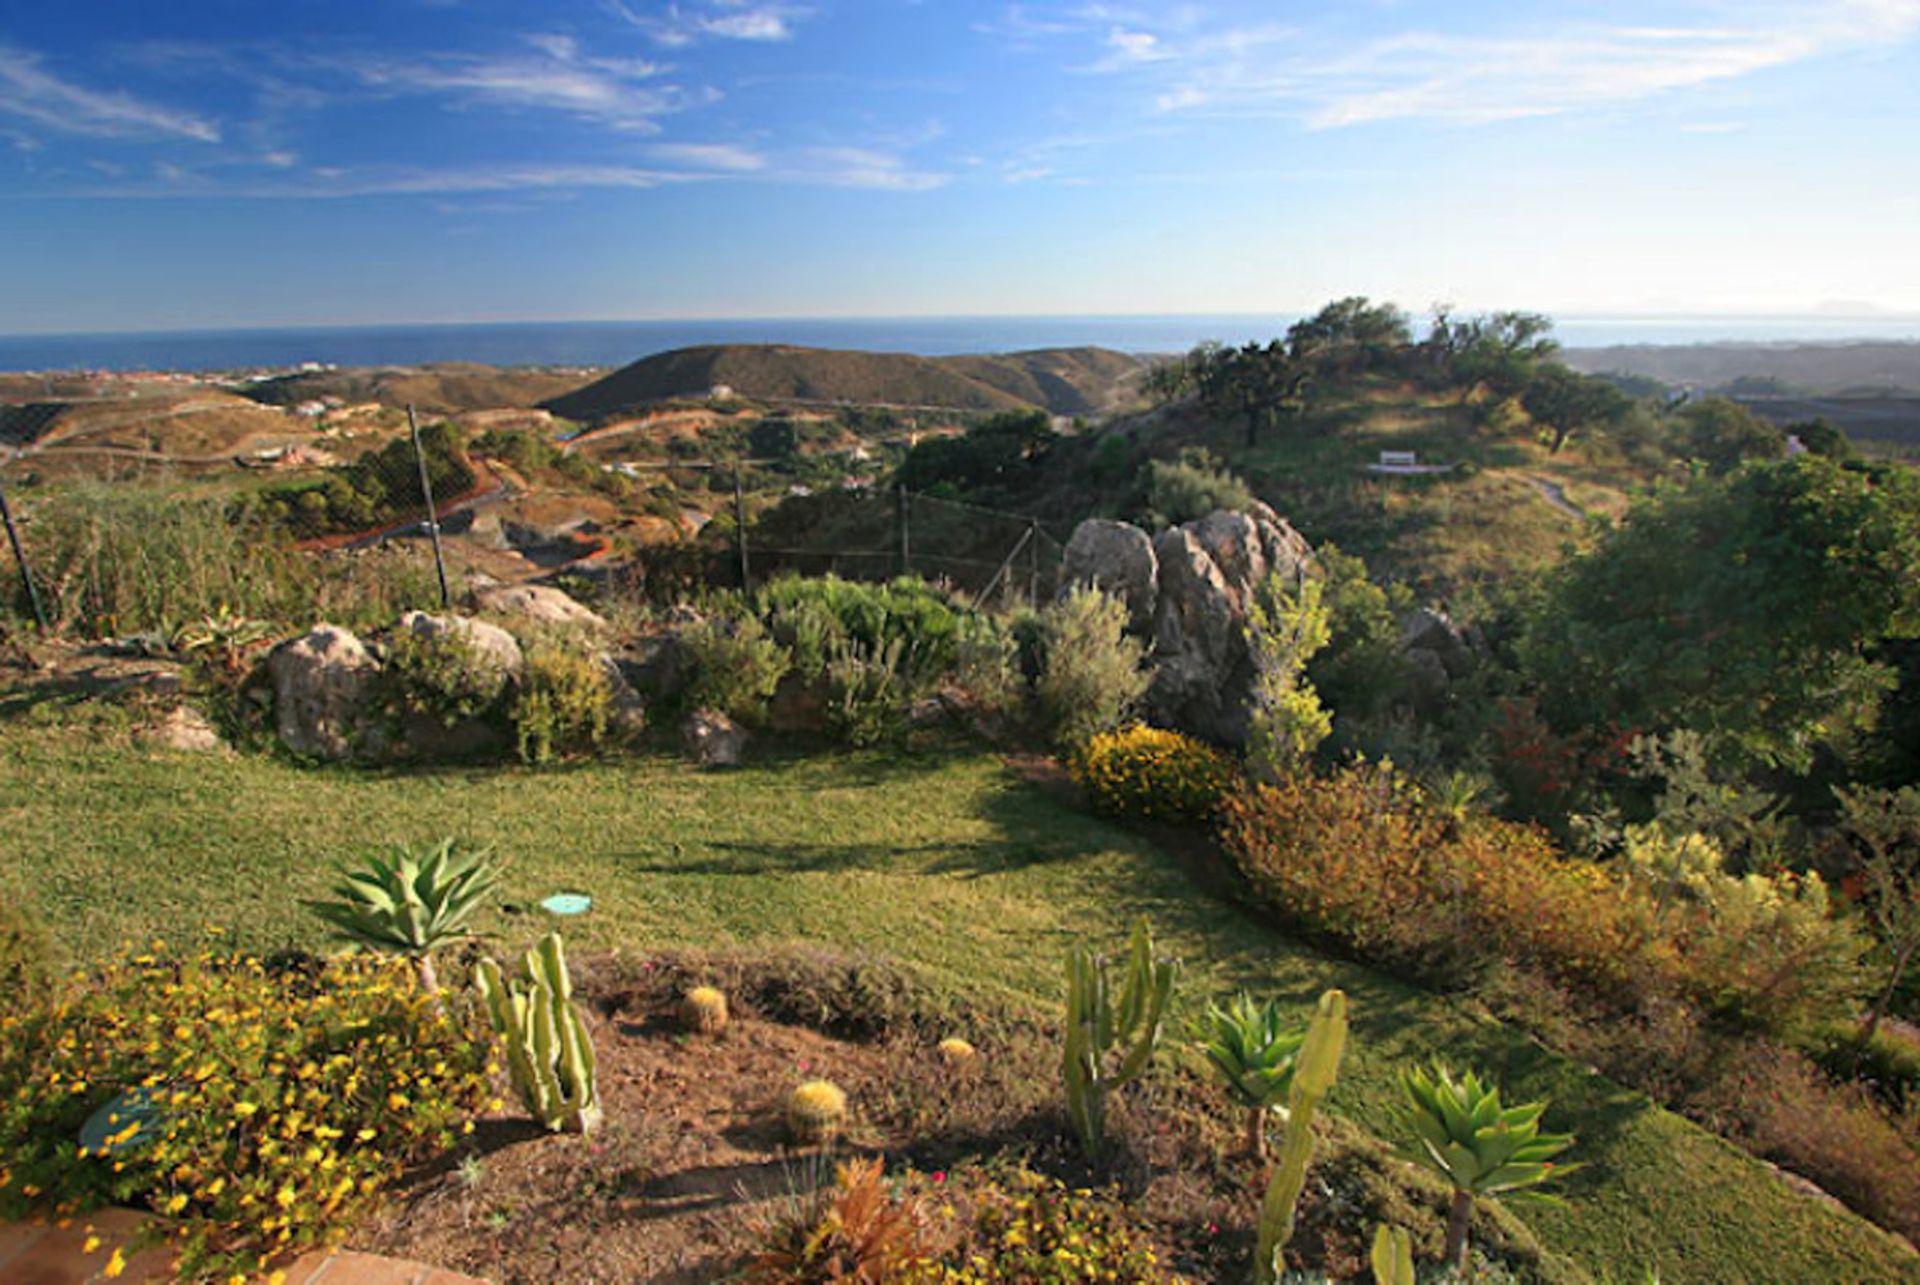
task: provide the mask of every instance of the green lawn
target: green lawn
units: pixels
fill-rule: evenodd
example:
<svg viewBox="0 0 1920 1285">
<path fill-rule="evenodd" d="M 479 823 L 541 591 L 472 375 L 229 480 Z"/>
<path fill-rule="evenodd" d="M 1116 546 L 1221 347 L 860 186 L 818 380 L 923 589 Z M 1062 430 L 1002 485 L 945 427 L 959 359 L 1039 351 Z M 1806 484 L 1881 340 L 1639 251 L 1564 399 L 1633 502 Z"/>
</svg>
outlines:
<svg viewBox="0 0 1920 1285">
<path fill-rule="evenodd" d="M 568 934 L 581 945 L 625 948 L 804 938 L 888 951 L 962 990 L 1003 993 L 1028 1005 L 1057 1006 L 1062 949 L 1083 934 L 1119 941 L 1131 917 L 1146 912 L 1188 965 L 1184 1005 L 1243 984 L 1301 1000 L 1335 984 L 1353 996 L 1357 1041 L 1332 1106 L 1378 1132 L 1389 1133 L 1397 1067 L 1437 1054 L 1496 1073 L 1517 1097 L 1552 1096 L 1551 1125 L 1576 1130 L 1585 1169 L 1567 1181 L 1565 1207 L 1520 1209 L 1548 1247 L 1612 1278 L 1637 1281 L 1656 1266 L 1663 1281 L 1847 1281 L 1920 1279 L 1914 1259 L 1869 1224 L 1792 1192 L 1757 1162 L 1636 1095 L 1547 1052 L 1516 1032 L 1419 991 L 1304 947 L 1200 890 L 1172 857 L 1130 834 L 1061 806 L 984 755 L 903 758 L 872 755 L 783 760 L 724 775 L 700 775 L 672 759 L 648 758 L 561 771 L 468 770 L 402 775 L 300 769 L 265 757 L 214 758 L 135 749 L 116 716 L 28 709 L 0 694 L 0 849 L 78 959 L 156 934 L 178 940 L 218 924 L 252 948 L 323 945 L 322 929 L 296 902 L 323 890 L 333 861 L 394 841 L 423 842 L 449 833 L 492 844 L 512 861 L 504 902 L 525 908 L 554 890 L 590 891 L 597 907 Z M 523 909 L 482 925 L 513 940 L 532 936 L 542 916 Z"/>
</svg>

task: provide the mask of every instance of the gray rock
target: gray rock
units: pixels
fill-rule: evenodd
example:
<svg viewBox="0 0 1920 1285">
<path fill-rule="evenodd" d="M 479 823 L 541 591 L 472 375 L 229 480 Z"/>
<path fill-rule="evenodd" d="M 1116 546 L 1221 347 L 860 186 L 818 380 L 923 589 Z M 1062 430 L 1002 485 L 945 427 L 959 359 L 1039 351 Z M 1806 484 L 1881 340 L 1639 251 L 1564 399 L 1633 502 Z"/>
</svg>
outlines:
<svg viewBox="0 0 1920 1285">
<path fill-rule="evenodd" d="M 1144 635 L 1152 629 L 1158 594 L 1158 565 L 1152 540 L 1141 528 L 1108 519 L 1087 519 L 1075 529 L 1065 550 L 1061 576 L 1063 588 L 1090 584 L 1118 598 L 1128 606 L 1130 630 Z"/>
<path fill-rule="evenodd" d="M 606 629 L 606 620 L 565 593 L 549 586 L 524 584 L 487 588 L 477 592 L 474 598 L 479 609 L 497 614 L 522 618 L 542 624 Z"/>
<path fill-rule="evenodd" d="M 266 666 L 274 688 L 276 727 L 281 740 L 293 752 L 335 761 L 378 749 L 378 724 L 371 711 L 371 690 L 381 666 L 352 632 L 330 624 L 319 624 L 303 636 L 279 644 L 270 655 Z"/>
<path fill-rule="evenodd" d="M 620 662 L 610 655 L 601 655 L 598 660 L 608 676 L 611 695 L 609 706 L 608 729 L 616 740 L 633 740 L 643 732 L 647 725 L 647 703 L 628 678 Z"/>
<path fill-rule="evenodd" d="M 1244 740 L 1253 670 L 1244 635 L 1246 587 L 1231 584 L 1190 526 L 1165 530 L 1154 542 L 1160 570 L 1154 637 L 1154 673 L 1146 700 L 1156 722 L 1233 744 Z"/>
<path fill-rule="evenodd" d="M 703 709 L 689 715 L 682 727 L 682 741 L 688 756 L 702 768 L 732 767 L 740 762 L 748 737 L 747 732 L 725 714 L 715 710 Z"/>
<path fill-rule="evenodd" d="M 1467 635 L 1445 614 L 1434 608 L 1422 607 L 1409 614 L 1401 624 L 1401 643 L 1403 651 L 1410 657 L 1418 652 L 1432 654 L 1449 678 L 1460 678 L 1472 669 L 1475 659 L 1474 652 Z"/>
<path fill-rule="evenodd" d="M 188 705 L 178 705 L 138 732 L 138 739 L 143 743 L 156 748 L 188 752 L 210 752 L 224 750 L 225 743 L 210 721 L 198 710 Z"/>
<path fill-rule="evenodd" d="M 511 634 L 497 626 L 464 616 L 438 616 L 416 611 L 404 614 L 395 625 L 396 632 L 408 632 L 422 638 L 456 637 L 474 652 L 477 660 L 497 673 L 502 686 L 521 677 L 525 667 L 524 656 L 518 643 Z"/>
</svg>

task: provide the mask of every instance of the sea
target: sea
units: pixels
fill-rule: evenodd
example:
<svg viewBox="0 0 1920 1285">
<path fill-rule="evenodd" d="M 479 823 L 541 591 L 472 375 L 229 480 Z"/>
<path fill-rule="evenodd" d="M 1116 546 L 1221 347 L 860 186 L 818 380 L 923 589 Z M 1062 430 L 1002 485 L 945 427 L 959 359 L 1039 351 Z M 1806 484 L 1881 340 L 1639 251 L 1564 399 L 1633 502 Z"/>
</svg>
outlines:
<svg viewBox="0 0 1920 1285">
<path fill-rule="evenodd" d="M 1136 353 L 1176 353 L 1210 339 L 1234 345 L 1281 336 L 1300 314 L 1231 314 L 1227 315 L 883 317 L 377 325 L 0 336 L 0 371 L 109 370 L 188 371 L 281 370 L 309 363 L 340 366 L 397 366 L 444 362 L 470 362 L 504 366 L 614 367 L 656 353 L 693 345 L 772 343 L 935 356 L 1091 345 Z M 1585 348 L 1624 344 L 1771 343 L 1920 340 L 1920 315 L 1878 315 L 1859 317 L 1568 316 L 1556 319 L 1556 336 L 1566 347 Z"/>
</svg>

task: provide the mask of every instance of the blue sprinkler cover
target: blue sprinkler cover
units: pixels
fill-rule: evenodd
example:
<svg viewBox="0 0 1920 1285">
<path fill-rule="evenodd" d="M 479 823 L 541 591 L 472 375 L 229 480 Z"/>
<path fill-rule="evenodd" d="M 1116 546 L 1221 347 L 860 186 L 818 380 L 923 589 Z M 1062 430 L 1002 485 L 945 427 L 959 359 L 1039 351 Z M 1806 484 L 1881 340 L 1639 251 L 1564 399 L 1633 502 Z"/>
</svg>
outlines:
<svg viewBox="0 0 1920 1285">
<path fill-rule="evenodd" d="M 577 916 L 585 913 L 592 907 L 592 899 L 589 895 L 574 893 L 560 893 L 549 897 L 540 903 L 541 908 L 551 914 L 559 916 Z"/>
<path fill-rule="evenodd" d="M 163 1114 L 159 1106 L 162 1089 L 136 1087 L 120 1094 L 96 1110 L 84 1123 L 79 1133 L 79 1143 L 89 1154 L 101 1156 L 135 1150 L 157 1139 Z"/>
</svg>

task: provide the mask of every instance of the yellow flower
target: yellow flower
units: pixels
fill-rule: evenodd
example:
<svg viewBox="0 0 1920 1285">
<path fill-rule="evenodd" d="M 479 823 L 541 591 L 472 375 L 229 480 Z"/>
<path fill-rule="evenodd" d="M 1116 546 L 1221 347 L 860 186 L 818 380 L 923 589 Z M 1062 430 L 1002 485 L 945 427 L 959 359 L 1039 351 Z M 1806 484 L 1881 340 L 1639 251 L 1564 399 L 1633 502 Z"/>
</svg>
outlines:
<svg viewBox="0 0 1920 1285">
<path fill-rule="evenodd" d="M 189 1198 L 183 1193 L 177 1193 L 168 1199 L 163 1207 L 165 1213 L 172 1215 L 180 1213 L 186 1206 Z"/>
<path fill-rule="evenodd" d="M 91 1254 L 98 1250 L 101 1243 L 100 1238 L 96 1235 L 88 1235 L 83 1243 L 82 1250 L 82 1254 Z"/>
<path fill-rule="evenodd" d="M 292 1184 L 284 1185 L 276 1192 L 275 1201 L 282 1208 L 289 1208 L 297 1198 L 297 1194 Z"/>
<path fill-rule="evenodd" d="M 121 1249 L 116 1248 L 102 1271 L 103 1276 L 110 1279 L 119 1277 L 124 1272 L 126 1265 L 126 1260 Z"/>
<path fill-rule="evenodd" d="M 235 1104 L 233 1108 L 233 1115 L 243 1118 L 247 1118 L 255 1114 L 259 1109 L 257 1104 L 250 1102 L 243 1101 Z"/>
</svg>

